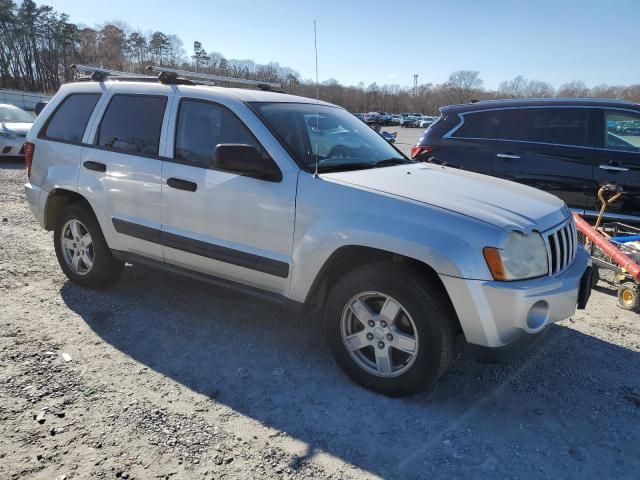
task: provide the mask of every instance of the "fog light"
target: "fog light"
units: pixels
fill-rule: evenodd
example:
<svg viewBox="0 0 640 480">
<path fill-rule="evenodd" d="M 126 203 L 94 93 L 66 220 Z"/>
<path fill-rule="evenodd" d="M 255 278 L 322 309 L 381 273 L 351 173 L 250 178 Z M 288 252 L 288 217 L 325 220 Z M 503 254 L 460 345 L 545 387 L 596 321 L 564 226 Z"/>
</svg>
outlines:
<svg viewBox="0 0 640 480">
<path fill-rule="evenodd" d="M 532 330 L 537 330 L 543 326 L 546 322 L 549 316 L 549 306 L 547 302 L 543 300 L 540 300 L 533 305 L 530 309 L 527 316 L 527 326 Z"/>
</svg>

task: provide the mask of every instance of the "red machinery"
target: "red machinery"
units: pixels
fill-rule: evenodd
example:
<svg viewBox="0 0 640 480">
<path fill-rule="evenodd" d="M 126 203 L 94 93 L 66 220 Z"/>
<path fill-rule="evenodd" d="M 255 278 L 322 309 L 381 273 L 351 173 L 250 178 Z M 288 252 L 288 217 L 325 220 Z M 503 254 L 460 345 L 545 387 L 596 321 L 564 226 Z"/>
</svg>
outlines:
<svg viewBox="0 0 640 480">
<path fill-rule="evenodd" d="M 599 269 L 606 269 L 614 272 L 614 283 L 619 284 L 618 293 L 618 302 L 621 307 L 628 310 L 640 311 L 640 228 L 635 227 L 617 222 L 606 223 L 601 226 L 603 215 L 608 205 L 619 199 L 623 192 L 618 185 L 605 185 L 599 190 L 598 195 L 602 205 L 595 226 L 591 226 L 580 215 L 573 213 L 577 230 L 585 236 L 585 246 L 592 256 L 594 268 L 594 285 L 599 280 Z M 611 194 L 607 199 L 606 194 Z"/>
</svg>

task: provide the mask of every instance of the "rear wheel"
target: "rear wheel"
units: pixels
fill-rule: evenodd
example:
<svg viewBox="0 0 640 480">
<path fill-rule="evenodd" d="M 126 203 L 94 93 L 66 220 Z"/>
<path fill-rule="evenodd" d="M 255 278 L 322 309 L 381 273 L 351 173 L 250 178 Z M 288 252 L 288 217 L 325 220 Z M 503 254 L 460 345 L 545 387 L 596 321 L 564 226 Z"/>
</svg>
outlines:
<svg viewBox="0 0 640 480">
<path fill-rule="evenodd" d="M 87 206 L 75 204 L 67 207 L 62 210 L 56 224 L 54 235 L 54 243 L 57 259 L 66 276 L 73 282 L 84 287 L 95 288 L 104 287 L 115 281 L 122 271 L 125 263 L 114 258 L 105 240 L 98 223 L 92 211 Z"/>
<path fill-rule="evenodd" d="M 348 274 L 337 283 L 331 292 L 325 310 L 325 327 L 328 340 L 338 364 L 357 383 L 376 392 L 391 396 L 400 396 L 412 394 L 432 384 L 446 369 L 450 361 L 455 341 L 456 324 L 454 312 L 441 285 L 408 267 L 391 264 L 376 264 L 358 268 Z"/>
<path fill-rule="evenodd" d="M 640 306 L 640 292 L 638 286 L 634 283 L 630 282 L 626 282 L 619 286 L 618 293 L 618 303 L 620 307 L 626 310 L 638 311 Z"/>
</svg>

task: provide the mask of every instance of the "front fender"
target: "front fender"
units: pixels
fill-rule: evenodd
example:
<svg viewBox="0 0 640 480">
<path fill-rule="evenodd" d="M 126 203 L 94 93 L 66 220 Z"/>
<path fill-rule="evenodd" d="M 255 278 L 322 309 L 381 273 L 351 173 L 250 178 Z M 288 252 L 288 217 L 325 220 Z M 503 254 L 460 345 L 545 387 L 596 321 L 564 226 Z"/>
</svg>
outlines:
<svg viewBox="0 0 640 480">
<path fill-rule="evenodd" d="M 409 257 L 428 265 L 440 274 L 454 277 L 492 280 L 482 254 L 482 247 L 497 244 L 502 233 L 499 228 L 460 214 L 420 203 L 329 181 L 319 177 L 315 178 L 302 173 L 299 180 L 293 253 L 293 265 L 290 298 L 297 301 L 304 301 L 316 277 L 327 260 L 339 249 L 346 246 L 363 246 Z"/>
</svg>

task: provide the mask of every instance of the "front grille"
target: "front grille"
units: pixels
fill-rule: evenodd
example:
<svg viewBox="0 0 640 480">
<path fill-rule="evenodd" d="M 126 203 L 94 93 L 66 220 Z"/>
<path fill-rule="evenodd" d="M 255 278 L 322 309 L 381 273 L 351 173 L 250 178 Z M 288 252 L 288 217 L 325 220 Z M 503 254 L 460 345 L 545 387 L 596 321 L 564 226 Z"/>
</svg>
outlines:
<svg viewBox="0 0 640 480">
<path fill-rule="evenodd" d="M 563 272 L 572 264 L 577 252 L 577 232 L 572 218 L 570 218 L 558 227 L 546 233 L 545 240 L 547 249 L 550 275 L 557 275 Z"/>
</svg>

